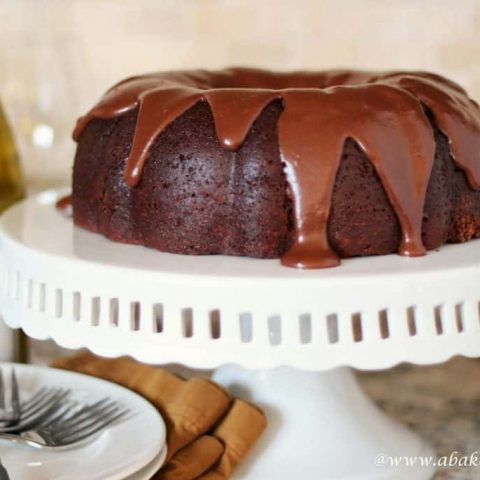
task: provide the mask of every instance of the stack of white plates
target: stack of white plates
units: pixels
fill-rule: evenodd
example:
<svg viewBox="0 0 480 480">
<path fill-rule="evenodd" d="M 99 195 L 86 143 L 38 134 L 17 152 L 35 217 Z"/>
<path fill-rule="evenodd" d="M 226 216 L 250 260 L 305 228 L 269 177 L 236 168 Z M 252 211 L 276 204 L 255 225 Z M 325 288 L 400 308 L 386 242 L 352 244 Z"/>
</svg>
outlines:
<svg viewBox="0 0 480 480">
<path fill-rule="evenodd" d="M 41 450 L 15 444 L 5 440 L 0 440 L 0 457 L 12 480 L 148 480 L 160 467 L 166 456 L 166 428 L 163 420 L 156 409 L 144 399 L 131 391 L 111 383 L 81 374 L 35 366 L 0 363 L 1 368 L 8 379 L 10 368 L 14 366 L 18 377 L 22 396 L 26 397 L 42 386 L 52 386 L 72 390 L 73 398 L 89 404 L 106 397 L 119 402 L 133 413 L 123 421 L 109 428 L 90 443 L 74 449 L 58 451 L 52 450 Z"/>
</svg>

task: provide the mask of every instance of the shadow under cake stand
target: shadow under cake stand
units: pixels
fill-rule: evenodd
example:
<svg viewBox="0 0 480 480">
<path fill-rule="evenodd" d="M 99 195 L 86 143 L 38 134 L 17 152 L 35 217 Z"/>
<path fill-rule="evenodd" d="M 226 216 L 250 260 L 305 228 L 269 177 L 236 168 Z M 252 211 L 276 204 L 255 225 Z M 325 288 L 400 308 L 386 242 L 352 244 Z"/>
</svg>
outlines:
<svg viewBox="0 0 480 480">
<path fill-rule="evenodd" d="M 346 260 L 336 269 L 303 271 L 282 267 L 278 261 L 218 256 L 194 257 L 162 253 L 143 247 L 119 244 L 73 226 L 71 220 L 55 210 L 55 202 L 63 192 L 47 191 L 12 207 L 0 219 L 1 284 L 0 289 L 1 311 L 7 324 L 37 339 L 53 338 L 59 345 L 69 348 L 85 347 L 102 356 L 130 355 L 141 361 L 154 364 L 178 363 L 195 368 L 216 369 L 212 377 L 229 388 L 234 395 L 250 400 L 265 409 L 269 422 L 268 429 L 234 477 L 238 479 L 259 480 L 274 479 L 425 480 L 433 476 L 434 466 L 392 466 L 388 458 L 434 456 L 431 446 L 380 411 L 358 387 L 350 367 L 365 369 L 385 369 L 404 361 L 425 364 L 441 362 L 456 354 L 480 356 L 479 286 L 480 282 L 480 241 L 445 247 L 422 258 L 409 259 L 395 255 Z"/>
</svg>

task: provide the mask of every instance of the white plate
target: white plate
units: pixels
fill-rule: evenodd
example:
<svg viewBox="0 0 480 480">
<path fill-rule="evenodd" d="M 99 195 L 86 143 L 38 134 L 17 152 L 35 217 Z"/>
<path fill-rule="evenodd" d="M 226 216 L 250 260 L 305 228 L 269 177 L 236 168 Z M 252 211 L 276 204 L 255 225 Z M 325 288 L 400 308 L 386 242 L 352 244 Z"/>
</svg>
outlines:
<svg viewBox="0 0 480 480">
<path fill-rule="evenodd" d="M 153 476 L 160 468 L 163 464 L 166 458 L 167 454 L 167 448 L 164 448 L 160 454 L 149 464 L 143 468 L 139 471 L 124 480 L 150 480 Z"/>
<path fill-rule="evenodd" d="M 80 448 L 60 452 L 37 450 L 3 441 L 0 442 L 0 457 L 13 480 L 122 480 L 154 462 L 157 468 L 160 455 L 166 444 L 166 427 L 157 410 L 147 401 L 133 392 L 117 385 L 92 377 L 66 371 L 27 365 L 15 365 L 22 393 L 33 392 L 41 386 L 53 386 L 71 389 L 76 399 L 91 403 L 106 396 L 117 401 L 135 413 L 131 417 L 111 427 L 89 444 Z M 0 364 L 3 371 L 8 377 L 11 364 Z"/>
</svg>

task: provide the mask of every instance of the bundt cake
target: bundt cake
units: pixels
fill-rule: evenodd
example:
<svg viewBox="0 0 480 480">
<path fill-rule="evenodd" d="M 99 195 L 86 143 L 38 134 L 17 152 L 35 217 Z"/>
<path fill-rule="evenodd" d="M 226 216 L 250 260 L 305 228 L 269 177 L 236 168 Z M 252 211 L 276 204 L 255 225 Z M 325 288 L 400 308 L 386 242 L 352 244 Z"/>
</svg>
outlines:
<svg viewBox="0 0 480 480">
<path fill-rule="evenodd" d="M 152 74 L 130 78 L 114 86 L 77 124 L 73 135 L 78 144 L 74 165 L 72 199 L 75 224 L 116 241 L 145 245 L 162 251 L 184 254 L 220 254 L 281 259 L 284 266 L 315 268 L 337 266 L 341 258 L 398 252 L 402 255 L 418 256 L 447 242 L 463 242 L 480 235 L 480 107 L 460 86 L 438 75 L 420 72 L 392 72 L 384 73 L 348 71 L 277 73 L 251 69 L 236 68 L 219 71 L 186 71 Z"/>
</svg>

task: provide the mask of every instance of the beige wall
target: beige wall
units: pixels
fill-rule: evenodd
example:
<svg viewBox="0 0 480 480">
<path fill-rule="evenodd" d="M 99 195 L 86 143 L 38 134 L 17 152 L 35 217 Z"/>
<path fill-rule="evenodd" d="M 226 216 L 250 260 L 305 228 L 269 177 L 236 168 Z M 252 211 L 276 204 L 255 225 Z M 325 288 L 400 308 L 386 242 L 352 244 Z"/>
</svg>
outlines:
<svg viewBox="0 0 480 480">
<path fill-rule="evenodd" d="M 76 117 L 89 107 L 110 84 L 128 75 L 151 70 L 197 67 L 214 68 L 230 65 L 252 65 L 278 69 L 319 69 L 335 67 L 428 69 L 447 75 L 463 84 L 480 100 L 480 0 L 4 0 L 0 0 L 0 17 L 2 21 L 0 32 L 0 93 L 19 137 L 25 165 L 31 181 L 50 183 L 67 179 L 74 149 L 69 134 Z"/>
</svg>

